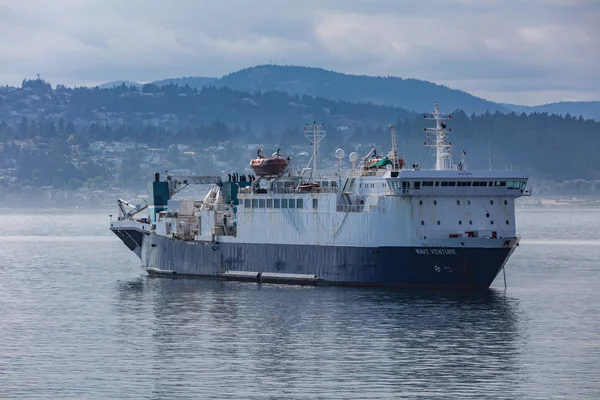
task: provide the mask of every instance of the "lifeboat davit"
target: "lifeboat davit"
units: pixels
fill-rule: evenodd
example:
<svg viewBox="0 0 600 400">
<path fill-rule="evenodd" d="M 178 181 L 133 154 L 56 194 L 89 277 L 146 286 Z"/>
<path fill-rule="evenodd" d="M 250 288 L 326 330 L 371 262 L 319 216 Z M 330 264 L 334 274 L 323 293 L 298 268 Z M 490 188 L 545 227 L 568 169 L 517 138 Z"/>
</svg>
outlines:
<svg viewBox="0 0 600 400">
<path fill-rule="evenodd" d="M 253 170 L 256 176 L 263 177 L 277 177 L 281 175 L 287 167 L 288 163 L 288 159 L 285 158 L 279 149 L 270 157 L 266 157 L 263 153 L 261 149 L 259 149 L 257 158 L 251 160 L 250 166 Z"/>
<path fill-rule="evenodd" d="M 393 158 L 383 157 L 375 157 L 366 161 L 365 165 L 365 169 L 377 169 L 386 168 L 387 165 L 391 165 L 397 169 L 402 169 L 404 165 L 404 160 L 401 158 L 397 158 L 395 161 Z"/>
</svg>

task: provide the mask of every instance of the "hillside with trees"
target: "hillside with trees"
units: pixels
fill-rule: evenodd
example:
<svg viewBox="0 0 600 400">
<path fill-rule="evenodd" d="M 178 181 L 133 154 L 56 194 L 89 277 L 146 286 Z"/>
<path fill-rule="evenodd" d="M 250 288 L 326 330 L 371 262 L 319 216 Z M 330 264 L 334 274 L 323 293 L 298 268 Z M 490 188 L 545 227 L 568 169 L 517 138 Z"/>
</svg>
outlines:
<svg viewBox="0 0 600 400">
<path fill-rule="evenodd" d="M 161 84 L 174 83 L 200 88 L 208 84 L 221 87 L 228 87 L 246 92 L 267 91 L 282 91 L 292 94 L 306 95 L 352 102 L 367 102 L 398 107 L 420 112 L 430 109 L 433 102 L 437 101 L 442 104 L 450 104 L 467 112 L 483 113 L 488 110 L 510 111 L 506 107 L 455 89 L 423 80 L 394 77 L 377 77 L 361 75 L 350 75 L 313 67 L 268 65 L 261 65 L 231 73 L 220 78 L 189 78 L 167 79 L 159 81 Z"/>
<path fill-rule="evenodd" d="M 143 189 L 154 171 L 177 170 L 198 174 L 226 174 L 234 171 L 243 173 L 259 146 L 270 152 L 281 147 L 300 166 L 306 166 L 311 148 L 303 132 L 304 124 L 317 121 L 326 125 L 328 134 L 321 147 L 322 161 L 333 166 L 335 148 L 366 154 L 373 147 L 386 153 L 390 146 L 389 124 L 395 125 L 400 149 L 408 165 L 416 163 L 427 169 L 433 165 L 433 154 L 423 147 L 425 137 L 423 129 L 431 123 L 418 114 L 395 107 L 337 101 L 303 95 L 290 95 L 280 91 L 243 92 L 223 87 L 208 86 L 201 89 L 171 84 L 160 86 L 149 84 L 140 87 L 121 85 L 110 89 L 53 87 L 41 79 L 23 81 L 22 87 L 0 87 L 0 196 L 25 190 L 34 191 L 43 188 L 62 190 L 126 188 Z M 467 151 L 467 163 L 470 169 L 487 169 L 490 154 L 494 169 L 524 169 L 535 177 L 556 181 L 582 179 L 591 181 L 600 180 L 600 158 L 595 154 L 600 145 L 600 123 L 580 117 L 553 115 L 542 113 L 496 113 L 470 114 L 457 109 L 449 122 L 450 136 L 457 158 L 463 149 Z"/>
<path fill-rule="evenodd" d="M 160 85 L 172 83 L 183 86 L 188 85 L 199 89 L 208 85 L 227 87 L 247 92 L 279 90 L 292 94 L 307 95 L 353 102 L 370 102 L 377 104 L 400 107 L 409 110 L 420 112 L 429 110 L 433 101 L 450 105 L 456 109 L 461 109 L 468 113 L 480 113 L 500 111 L 506 113 L 513 111 L 531 113 L 535 112 L 542 113 L 579 116 L 600 120 L 600 101 L 576 102 L 560 102 L 535 106 L 529 106 L 495 103 L 460 90 L 454 89 L 428 81 L 395 77 L 380 77 L 344 74 L 319 68 L 294 66 L 268 65 L 259 65 L 228 74 L 221 78 L 195 77 L 164 79 L 153 83 Z"/>
</svg>

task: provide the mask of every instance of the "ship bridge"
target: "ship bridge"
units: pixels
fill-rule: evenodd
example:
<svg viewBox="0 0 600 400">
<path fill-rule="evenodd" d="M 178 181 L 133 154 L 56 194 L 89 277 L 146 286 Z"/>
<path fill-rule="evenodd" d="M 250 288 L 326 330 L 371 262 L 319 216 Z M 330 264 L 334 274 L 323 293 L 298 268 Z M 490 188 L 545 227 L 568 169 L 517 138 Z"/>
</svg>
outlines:
<svg viewBox="0 0 600 400">
<path fill-rule="evenodd" d="M 442 171 L 434 170 L 404 170 L 400 171 L 391 171 L 384 175 L 387 185 L 387 194 L 395 196 L 505 196 L 514 198 L 531 194 L 526 187 L 528 177 L 523 171 L 478 171 L 446 170 Z"/>
</svg>

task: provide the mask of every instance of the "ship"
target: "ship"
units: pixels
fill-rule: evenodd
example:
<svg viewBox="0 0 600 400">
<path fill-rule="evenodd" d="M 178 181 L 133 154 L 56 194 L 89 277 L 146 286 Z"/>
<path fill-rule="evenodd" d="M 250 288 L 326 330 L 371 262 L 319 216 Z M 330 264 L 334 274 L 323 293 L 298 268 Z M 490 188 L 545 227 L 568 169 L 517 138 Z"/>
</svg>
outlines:
<svg viewBox="0 0 600 400">
<path fill-rule="evenodd" d="M 527 186 L 528 176 L 523 171 L 469 170 L 466 163 L 466 152 L 462 152 L 460 162 L 455 162 L 446 124 L 452 116 L 441 112 L 436 102 L 433 111 L 422 116 L 436 125 L 425 129 L 427 137 L 425 145 L 433 149 L 435 167 L 424 170 L 418 163 L 407 166 L 398 152 L 394 128 L 390 126 L 391 152 L 381 155 L 374 149 L 362 157 L 355 152 L 350 153 L 346 168 L 344 149 L 336 150 L 336 167 L 319 169 L 318 160 L 320 143 L 326 135 L 325 127 L 316 123 L 305 126 L 305 135 L 311 142 L 312 156 L 307 167 L 297 168 L 280 149 L 269 158 L 260 149 L 249 165 L 254 174 L 229 174 L 225 179 L 218 176 L 185 176 L 156 174 L 150 186 L 147 204 L 134 205 L 118 199 L 119 215 L 110 221 L 110 228 L 141 261 L 141 266 L 151 276 L 188 277 L 268 283 L 309 285 L 388 286 L 429 288 L 484 289 L 490 286 L 519 245 L 520 237 L 516 232 L 515 199 L 532 194 Z M 207 185 L 208 194 L 202 199 L 184 199 L 179 192 L 191 185 Z"/>
</svg>

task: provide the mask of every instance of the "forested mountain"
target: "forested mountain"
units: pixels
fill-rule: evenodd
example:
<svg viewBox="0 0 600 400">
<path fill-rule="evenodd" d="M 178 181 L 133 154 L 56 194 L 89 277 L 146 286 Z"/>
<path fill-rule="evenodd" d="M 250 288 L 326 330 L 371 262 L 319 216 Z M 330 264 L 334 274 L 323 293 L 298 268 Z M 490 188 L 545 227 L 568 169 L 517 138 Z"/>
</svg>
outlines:
<svg viewBox="0 0 600 400">
<path fill-rule="evenodd" d="M 205 86 L 213 85 L 214 86 L 228 86 L 226 85 L 218 85 L 218 78 L 206 77 L 184 77 L 180 78 L 173 78 L 155 81 L 150 83 L 155 85 L 160 86 L 172 84 L 178 85 L 183 87 L 187 85 L 193 88 L 201 89 Z"/>
<path fill-rule="evenodd" d="M 567 114 L 600 120 L 600 102 L 560 102 L 531 107 L 496 103 L 477 97 L 463 91 L 450 88 L 427 81 L 394 77 L 380 77 L 349 75 L 326 70 L 319 68 L 271 65 L 262 65 L 248 68 L 226 75 L 221 78 L 193 77 L 169 79 L 153 82 L 158 85 L 173 83 L 184 86 L 188 85 L 199 89 L 206 85 L 224 86 L 239 90 L 251 92 L 260 91 L 279 90 L 294 94 L 303 94 L 353 102 L 370 102 L 378 104 L 395 106 L 419 112 L 429 111 L 433 101 L 472 113 L 496 112 L 544 112 L 565 115 Z"/>
<path fill-rule="evenodd" d="M 323 163 L 334 163 L 334 150 L 339 147 L 364 154 L 374 147 L 386 153 L 390 146 L 389 123 L 395 125 L 402 154 L 409 165 L 417 163 L 424 168 L 432 167 L 434 156 L 423 147 L 424 127 L 431 125 L 420 115 L 395 107 L 337 101 L 273 91 L 248 93 L 227 88 L 210 86 L 199 90 L 188 86 L 146 84 L 140 89 L 123 85 L 111 89 L 69 88 L 59 85 L 54 90 L 45 80 L 24 80 L 22 87 L 0 87 L 0 186 L 11 184 L 76 188 L 86 182 L 116 182 L 127 187 L 143 187 L 152 171 L 179 168 L 193 172 L 225 174 L 235 168 L 243 171 L 259 146 L 270 152 L 280 147 L 302 166 L 307 162 L 310 146 L 302 131 L 305 123 L 323 122 L 329 131 L 321 150 Z M 458 155 L 463 149 L 468 152 L 467 163 L 470 169 L 487 169 L 490 148 L 494 168 L 518 168 L 529 171 L 532 175 L 553 180 L 576 179 L 600 180 L 600 159 L 596 153 L 600 145 L 600 122 L 567 116 L 540 114 L 495 113 L 471 114 L 456 110 L 448 126 L 452 129 L 450 137 Z"/>
<path fill-rule="evenodd" d="M 83 123 L 98 122 L 111 125 L 122 124 L 137 126 L 155 125 L 178 129 L 190 124 L 207 124 L 219 118 L 231 124 L 240 123 L 250 123 L 262 129 L 268 126 L 279 130 L 291 126 L 299 126 L 309 121 L 333 121 L 337 124 L 384 124 L 415 115 L 410 112 L 399 108 L 331 100 L 307 96 L 291 95 L 277 91 L 247 93 L 224 87 L 207 86 L 199 89 L 171 84 L 159 87 L 153 84 L 145 84 L 139 90 L 134 86 L 121 85 L 110 89 L 88 88 L 84 87 L 70 88 L 59 85 L 54 89 L 42 80 L 24 80 L 22 88 L 0 87 L 0 119 L 17 124 L 23 116 L 33 119 L 44 118 L 63 119 Z"/>
<path fill-rule="evenodd" d="M 555 114 L 577 116 L 582 116 L 585 118 L 591 118 L 600 121 L 600 101 L 588 101 L 586 102 L 559 102 L 546 104 L 535 106 L 522 106 L 506 104 L 502 104 L 506 107 L 516 112 L 524 112 L 529 113 L 533 112 Z"/>
<path fill-rule="evenodd" d="M 100 89 L 110 89 L 115 88 L 115 87 L 124 85 L 128 87 L 133 86 L 137 88 L 141 88 L 142 84 L 136 82 L 130 81 L 112 81 L 104 83 L 98 86 Z"/>
<path fill-rule="evenodd" d="M 187 84 L 192 87 L 200 87 L 207 84 L 227 87 L 248 92 L 277 90 L 293 94 L 307 95 L 353 102 L 370 102 L 374 104 L 390 105 L 419 112 L 429 110 L 434 101 L 470 112 L 482 113 L 488 110 L 510 111 L 500 105 L 455 89 L 422 80 L 393 77 L 380 77 L 349 75 L 318 68 L 294 66 L 260 65 L 235 72 L 217 79 L 211 78 L 190 78 L 166 79 L 158 82 L 169 83 Z"/>
</svg>

